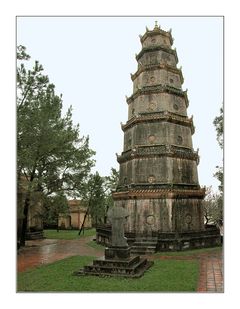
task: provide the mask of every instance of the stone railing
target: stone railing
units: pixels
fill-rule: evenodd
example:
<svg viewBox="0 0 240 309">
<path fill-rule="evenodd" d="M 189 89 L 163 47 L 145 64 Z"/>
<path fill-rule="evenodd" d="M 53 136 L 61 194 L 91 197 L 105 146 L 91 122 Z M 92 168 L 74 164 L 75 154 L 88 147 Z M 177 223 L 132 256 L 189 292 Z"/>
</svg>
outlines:
<svg viewBox="0 0 240 309">
<path fill-rule="evenodd" d="M 136 123 L 149 121 L 162 120 L 172 122 L 178 124 L 184 125 L 190 127 L 191 129 L 192 134 L 194 134 L 195 130 L 193 123 L 193 119 L 192 118 L 188 118 L 185 116 L 180 115 L 167 111 L 164 111 L 160 112 L 148 112 L 140 113 L 131 118 L 131 119 L 124 124 L 121 125 L 123 131 L 124 131 L 136 124 Z"/>
<path fill-rule="evenodd" d="M 199 161 L 199 157 L 198 152 L 194 151 L 190 148 L 178 146 L 177 145 L 159 144 L 161 145 L 147 145 L 137 146 L 134 148 L 130 150 L 124 151 L 121 155 L 117 157 L 117 162 L 122 163 L 137 157 L 162 156 L 174 157 L 187 159 L 196 161 L 198 165 Z"/>
<path fill-rule="evenodd" d="M 136 59 L 137 61 L 142 57 L 145 52 L 149 52 L 156 51 L 160 50 L 171 54 L 175 56 L 176 63 L 178 63 L 178 59 L 176 50 L 174 49 L 169 48 L 164 46 L 158 45 L 154 46 L 152 46 L 141 48 L 143 49 L 139 52 L 140 53 L 136 55 Z"/>
<path fill-rule="evenodd" d="M 160 93 L 165 92 L 183 97 L 185 100 L 186 107 L 190 106 L 189 105 L 189 103 L 187 95 L 187 91 L 188 90 L 184 91 L 179 88 L 177 88 L 167 85 L 159 84 L 157 85 L 149 86 L 145 86 L 141 88 L 138 88 L 131 96 L 126 98 L 127 103 L 129 104 L 135 99 L 139 96 L 143 94 Z"/>
<path fill-rule="evenodd" d="M 181 81 L 182 84 L 184 82 L 184 78 L 183 77 L 181 67 L 180 69 L 173 66 L 169 65 L 165 63 L 154 63 L 156 64 L 139 65 L 138 71 L 133 74 L 131 74 L 131 78 L 133 82 L 140 74 L 141 73 L 145 71 L 150 71 L 160 69 L 164 69 L 173 73 L 178 74 L 179 74 Z"/>
</svg>

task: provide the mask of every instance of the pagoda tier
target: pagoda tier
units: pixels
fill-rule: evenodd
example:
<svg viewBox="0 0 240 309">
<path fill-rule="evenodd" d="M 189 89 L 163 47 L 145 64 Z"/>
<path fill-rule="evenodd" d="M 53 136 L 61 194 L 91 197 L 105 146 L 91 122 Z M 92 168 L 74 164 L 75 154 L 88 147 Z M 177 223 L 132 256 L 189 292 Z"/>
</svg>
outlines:
<svg viewBox="0 0 240 309">
<path fill-rule="evenodd" d="M 173 39 L 170 31 L 164 31 L 156 24 L 153 30 L 146 29 L 146 33 L 140 37 L 143 49 L 135 56 L 138 64 L 137 71 L 131 77 L 133 84 L 133 92 L 131 96 L 126 98 L 128 106 L 128 119 L 126 123 L 121 125 L 124 135 L 124 141 L 123 152 L 116 157 L 120 165 L 120 177 L 116 192 L 113 193 L 114 207 L 124 207 L 129 213 L 126 224 L 126 234 L 139 238 L 153 235 L 160 235 L 159 233 L 177 233 L 174 237 L 181 233 L 189 232 L 200 233 L 204 232 L 204 217 L 202 203 L 206 191 L 200 188 L 197 169 L 199 158 L 198 151 L 193 150 L 192 137 L 195 130 L 192 117 L 188 118 L 187 109 L 189 104 L 187 92 L 181 89 L 184 81 L 181 68 L 177 68 L 178 59 L 176 49 L 172 49 Z M 168 243 L 168 250 L 172 245 L 162 236 L 158 244 L 162 249 Z M 213 237 L 214 241 L 219 239 Z"/>
</svg>

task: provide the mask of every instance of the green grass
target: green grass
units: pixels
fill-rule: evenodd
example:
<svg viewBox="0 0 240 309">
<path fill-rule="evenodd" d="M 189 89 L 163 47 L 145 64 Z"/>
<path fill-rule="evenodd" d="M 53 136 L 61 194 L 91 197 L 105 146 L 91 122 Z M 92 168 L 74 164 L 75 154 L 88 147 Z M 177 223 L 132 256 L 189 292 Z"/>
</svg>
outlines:
<svg viewBox="0 0 240 309">
<path fill-rule="evenodd" d="M 91 241 L 87 243 L 88 246 L 98 250 L 104 250 L 105 248 L 105 246 L 101 245 L 96 243 L 96 241 Z"/>
<path fill-rule="evenodd" d="M 190 250 L 174 252 L 159 252 L 154 254 L 154 256 L 195 256 L 204 253 L 215 253 L 222 252 L 222 247 L 215 247 L 211 248 L 205 248 Z"/>
<path fill-rule="evenodd" d="M 86 229 L 84 232 L 84 236 L 82 232 L 80 236 L 78 234 L 79 231 L 77 230 L 59 230 L 59 232 L 56 231 L 58 230 L 44 230 L 44 236 L 48 239 L 57 239 L 72 240 L 77 239 L 88 236 L 92 236 L 96 235 L 96 230 L 92 228 L 93 229 Z"/>
<path fill-rule="evenodd" d="M 83 292 L 162 292 L 192 292 L 196 291 L 198 278 L 199 266 L 198 261 L 179 261 L 171 260 L 155 261 L 153 266 L 145 273 L 143 277 L 136 279 L 115 278 L 109 277 L 101 278 L 93 276 L 87 276 L 79 277 L 71 275 L 73 272 L 92 262 L 93 258 L 87 257 L 74 256 L 51 264 L 42 266 L 22 273 L 18 273 L 17 284 L 17 289 L 19 293 L 24 291 L 35 292 Z"/>
</svg>

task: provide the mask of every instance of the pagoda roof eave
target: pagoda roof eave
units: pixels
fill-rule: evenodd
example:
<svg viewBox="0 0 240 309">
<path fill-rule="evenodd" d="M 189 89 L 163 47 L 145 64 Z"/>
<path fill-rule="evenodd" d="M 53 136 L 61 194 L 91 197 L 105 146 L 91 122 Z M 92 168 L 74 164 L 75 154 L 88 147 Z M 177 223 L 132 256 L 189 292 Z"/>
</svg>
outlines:
<svg viewBox="0 0 240 309">
<path fill-rule="evenodd" d="M 146 31 L 143 36 L 140 36 L 140 40 L 142 44 L 143 44 L 143 43 L 146 39 L 148 37 L 154 36 L 159 34 L 164 36 L 168 38 L 169 38 L 171 46 L 173 43 L 173 39 L 171 34 L 171 30 L 169 31 L 165 31 L 159 27 L 156 27 L 152 30 L 150 30 L 146 29 Z"/>
</svg>

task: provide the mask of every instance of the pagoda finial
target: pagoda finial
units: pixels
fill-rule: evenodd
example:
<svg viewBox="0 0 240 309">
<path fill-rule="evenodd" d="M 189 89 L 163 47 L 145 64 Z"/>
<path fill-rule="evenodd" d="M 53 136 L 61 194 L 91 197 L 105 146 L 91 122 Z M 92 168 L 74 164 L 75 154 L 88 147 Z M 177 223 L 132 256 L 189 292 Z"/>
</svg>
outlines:
<svg viewBox="0 0 240 309">
<path fill-rule="evenodd" d="M 155 25 L 154 30 L 159 30 L 160 29 L 160 25 L 158 25 L 158 21 L 155 21 Z"/>
</svg>

